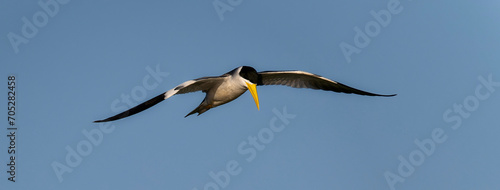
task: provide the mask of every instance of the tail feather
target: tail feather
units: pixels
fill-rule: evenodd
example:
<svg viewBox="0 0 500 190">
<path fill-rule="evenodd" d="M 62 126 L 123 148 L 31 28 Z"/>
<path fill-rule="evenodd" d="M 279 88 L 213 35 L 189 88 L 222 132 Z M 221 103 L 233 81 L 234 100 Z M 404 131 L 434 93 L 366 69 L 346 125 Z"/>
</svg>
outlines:
<svg viewBox="0 0 500 190">
<path fill-rule="evenodd" d="M 197 114 L 199 115 L 207 111 L 211 108 L 212 108 L 211 106 L 205 103 L 205 101 L 203 101 L 199 106 L 185 116 L 185 118 L 195 113 L 199 113 Z"/>
</svg>

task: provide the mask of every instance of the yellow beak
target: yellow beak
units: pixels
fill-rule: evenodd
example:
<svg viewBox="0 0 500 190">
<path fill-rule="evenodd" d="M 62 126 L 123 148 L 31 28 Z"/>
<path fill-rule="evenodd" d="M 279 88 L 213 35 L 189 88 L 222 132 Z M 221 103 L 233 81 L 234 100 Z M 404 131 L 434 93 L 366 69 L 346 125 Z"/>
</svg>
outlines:
<svg viewBox="0 0 500 190">
<path fill-rule="evenodd" d="M 253 97 L 254 100 L 258 109 L 259 110 L 260 110 L 259 106 L 259 102 L 256 86 L 256 84 L 252 84 L 252 83 L 245 82 L 247 85 L 248 89 Z"/>
</svg>

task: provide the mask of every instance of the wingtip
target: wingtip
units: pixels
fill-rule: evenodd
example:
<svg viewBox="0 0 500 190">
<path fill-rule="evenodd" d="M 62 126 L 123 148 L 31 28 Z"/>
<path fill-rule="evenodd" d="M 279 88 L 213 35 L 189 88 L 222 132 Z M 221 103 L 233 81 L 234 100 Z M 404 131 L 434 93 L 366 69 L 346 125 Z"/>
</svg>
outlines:
<svg viewBox="0 0 500 190">
<path fill-rule="evenodd" d="M 108 118 L 109 119 L 97 120 L 92 122 L 95 123 L 100 123 L 104 122 L 113 121 L 111 120 Z"/>
</svg>

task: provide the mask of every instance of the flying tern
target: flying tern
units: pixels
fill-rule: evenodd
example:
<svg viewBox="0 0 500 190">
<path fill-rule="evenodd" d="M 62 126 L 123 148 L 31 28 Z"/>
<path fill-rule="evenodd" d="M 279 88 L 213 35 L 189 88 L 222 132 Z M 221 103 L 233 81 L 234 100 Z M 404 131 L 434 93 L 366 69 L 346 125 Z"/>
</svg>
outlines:
<svg viewBox="0 0 500 190">
<path fill-rule="evenodd" d="M 186 117 L 195 113 L 201 114 L 211 109 L 229 102 L 237 98 L 248 90 L 251 94 L 255 102 L 258 110 L 259 108 L 259 101 L 256 86 L 267 85 L 284 85 L 296 88 L 306 88 L 337 92 L 370 96 L 380 96 L 387 97 L 394 96 L 397 94 L 385 95 L 372 93 L 354 88 L 348 86 L 321 76 L 303 71 L 269 71 L 257 72 L 254 68 L 247 66 L 240 66 L 220 76 L 208 77 L 204 77 L 187 81 L 151 99 L 128 110 L 106 119 L 94 121 L 95 122 L 106 122 L 121 119 L 136 114 L 157 104 L 160 102 L 178 94 L 182 94 L 199 91 L 206 93 L 206 96 L 199 106 L 185 116 Z"/>
</svg>

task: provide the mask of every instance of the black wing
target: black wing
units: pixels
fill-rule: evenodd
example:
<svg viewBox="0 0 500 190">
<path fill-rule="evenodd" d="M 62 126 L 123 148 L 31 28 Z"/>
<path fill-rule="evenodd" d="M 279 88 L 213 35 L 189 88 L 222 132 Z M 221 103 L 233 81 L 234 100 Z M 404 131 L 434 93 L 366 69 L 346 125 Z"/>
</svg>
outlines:
<svg viewBox="0 0 500 190">
<path fill-rule="evenodd" d="M 183 83 L 170 90 L 151 99 L 128 110 L 111 117 L 101 120 L 94 121 L 95 123 L 112 121 L 127 117 L 136 114 L 145 110 L 172 96 L 177 94 L 181 94 L 198 91 L 204 91 L 204 92 L 218 84 L 224 79 L 225 75 L 218 77 L 205 77 L 193 80 L 190 80 Z"/>
<path fill-rule="evenodd" d="M 397 94 L 385 95 L 377 94 L 368 92 L 354 88 L 348 86 L 321 76 L 306 72 L 302 71 L 265 71 L 263 72 L 259 72 L 260 78 L 258 85 L 284 85 L 296 88 L 304 88 L 317 89 L 336 92 L 347 93 L 352 93 L 361 95 L 374 96 L 394 96 Z"/>
</svg>

